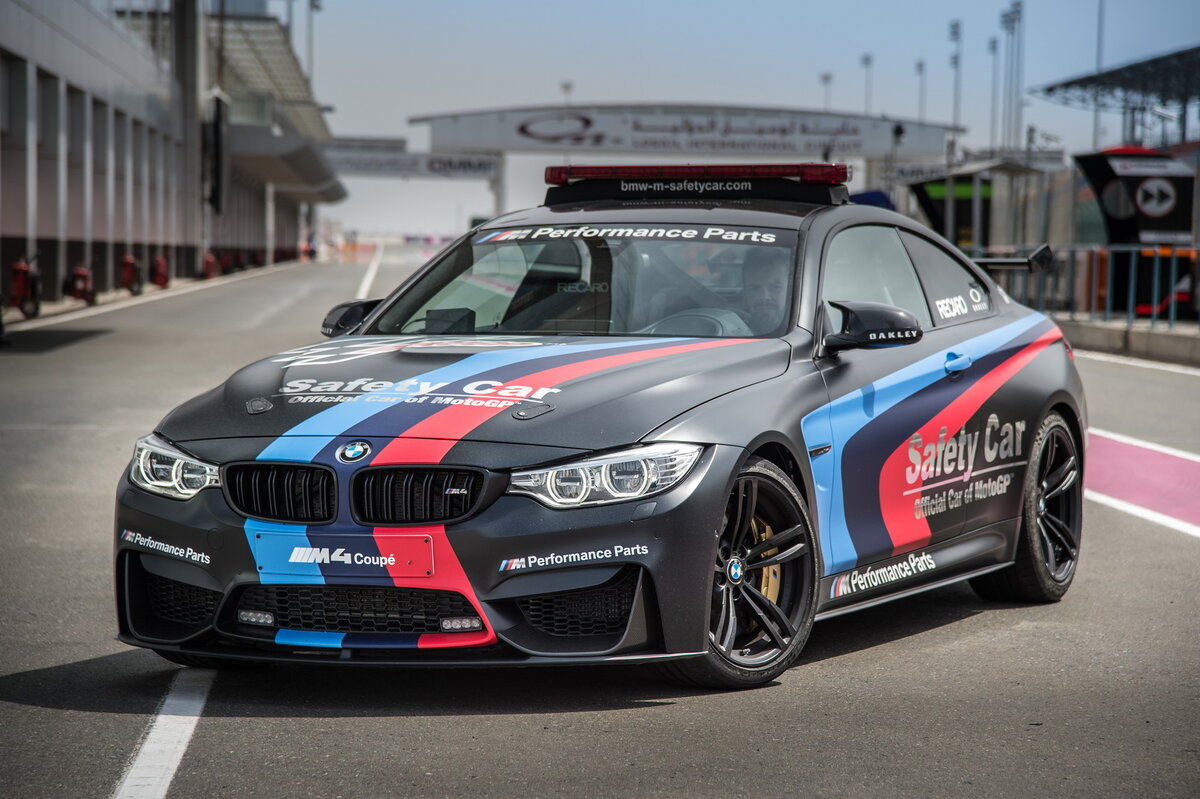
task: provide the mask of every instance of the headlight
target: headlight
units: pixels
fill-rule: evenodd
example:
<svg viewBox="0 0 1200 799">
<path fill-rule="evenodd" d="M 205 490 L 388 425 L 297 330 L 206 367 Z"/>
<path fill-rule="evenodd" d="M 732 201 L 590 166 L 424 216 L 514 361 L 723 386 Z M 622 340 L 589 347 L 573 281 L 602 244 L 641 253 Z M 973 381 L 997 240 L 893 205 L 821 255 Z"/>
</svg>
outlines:
<svg viewBox="0 0 1200 799">
<path fill-rule="evenodd" d="M 529 495 L 554 508 L 566 508 L 618 502 L 662 492 L 679 482 L 691 469 L 702 450 L 702 446 L 685 444 L 653 444 L 545 469 L 515 472 L 511 477 L 508 493 Z"/>
<path fill-rule="evenodd" d="M 142 438 L 137 442 L 129 476 L 133 483 L 150 492 L 176 499 L 189 499 L 201 490 L 211 486 L 221 486 L 218 466 L 199 461 L 184 454 L 162 439 L 153 434 Z"/>
</svg>

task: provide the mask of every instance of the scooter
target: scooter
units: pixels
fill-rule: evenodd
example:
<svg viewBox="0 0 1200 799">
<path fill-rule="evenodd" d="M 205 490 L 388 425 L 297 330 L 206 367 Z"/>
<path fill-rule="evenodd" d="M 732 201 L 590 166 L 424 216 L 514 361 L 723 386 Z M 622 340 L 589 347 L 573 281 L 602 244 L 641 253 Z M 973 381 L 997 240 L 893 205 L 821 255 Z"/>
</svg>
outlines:
<svg viewBox="0 0 1200 799">
<path fill-rule="evenodd" d="M 169 273 L 167 261 L 163 254 L 155 257 L 152 268 L 151 278 L 151 282 L 160 287 L 166 288 L 169 282 Z"/>
<path fill-rule="evenodd" d="M 129 290 L 132 295 L 137 296 L 143 292 L 145 281 L 140 267 L 135 258 L 132 254 L 128 254 L 122 258 L 121 279 L 121 287 Z"/>
<path fill-rule="evenodd" d="M 36 266 L 37 254 L 27 260 L 23 258 L 18 259 L 13 266 L 10 290 L 9 304 L 20 309 L 25 318 L 34 318 L 40 314 L 42 294 L 42 280 L 40 272 Z"/>
<path fill-rule="evenodd" d="M 92 269 L 87 263 L 81 263 L 73 268 L 63 281 L 63 295 L 83 300 L 89 306 L 95 305 L 97 300 L 94 285 Z"/>
</svg>

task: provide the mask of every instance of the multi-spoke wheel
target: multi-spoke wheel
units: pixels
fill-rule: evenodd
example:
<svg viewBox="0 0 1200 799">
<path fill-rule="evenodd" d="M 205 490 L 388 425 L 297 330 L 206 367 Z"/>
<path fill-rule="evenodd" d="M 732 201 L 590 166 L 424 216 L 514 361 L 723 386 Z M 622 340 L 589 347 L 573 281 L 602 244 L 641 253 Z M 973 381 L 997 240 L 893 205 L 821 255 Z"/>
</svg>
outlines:
<svg viewBox="0 0 1200 799">
<path fill-rule="evenodd" d="M 1063 418 L 1058 413 L 1049 413 L 1039 428 L 1030 452 L 1030 460 L 1024 486 L 1024 511 L 1015 564 L 1009 568 L 972 580 L 972 586 L 980 596 L 990 599 L 1044 602 L 1058 601 L 1065 594 L 1074 577 L 1079 556 L 1082 526 L 1082 466 L 1074 436 Z"/>
<path fill-rule="evenodd" d="M 816 605 L 817 557 L 804 503 L 797 489 L 784 473 L 768 461 L 752 458 L 737 475 L 721 524 L 712 578 L 708 650 L 706 657 L 669 664 L 667 673 L 688 683 L 711 687 L 753 687 L 772 680 L 794 663 L 810 632 Z"/>
</svg>

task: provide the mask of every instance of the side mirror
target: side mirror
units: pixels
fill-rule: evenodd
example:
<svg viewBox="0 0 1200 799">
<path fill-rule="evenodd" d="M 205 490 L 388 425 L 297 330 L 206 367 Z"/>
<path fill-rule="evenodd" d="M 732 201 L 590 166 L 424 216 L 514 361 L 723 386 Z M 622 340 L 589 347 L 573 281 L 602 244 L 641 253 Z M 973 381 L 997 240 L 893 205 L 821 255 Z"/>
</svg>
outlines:
<svg viewBox="0 0 1200 799">
<path fill-rule="evenodd" d="M 912 344 L 922 339 L 923 332 L 916 317 L 909 311 L 888 304 L 860 301 L 830 301 L 830 305 L 840 308 L 844 315 L 842 330 L 838 333 L 827 335 L 823 341 L 824 348 L 831 353 L 854 348 L 878 348 Z"/>
<path fill-rule="evenodd" d="M 360 325 L 371 312 L 383 301 L 379 299 L 357 300 L 341 303 L 330 310 L 326 315 L 322 323 L 321 330 L 322 335 L 329 337 L 339 335 Z"/>
</svg>

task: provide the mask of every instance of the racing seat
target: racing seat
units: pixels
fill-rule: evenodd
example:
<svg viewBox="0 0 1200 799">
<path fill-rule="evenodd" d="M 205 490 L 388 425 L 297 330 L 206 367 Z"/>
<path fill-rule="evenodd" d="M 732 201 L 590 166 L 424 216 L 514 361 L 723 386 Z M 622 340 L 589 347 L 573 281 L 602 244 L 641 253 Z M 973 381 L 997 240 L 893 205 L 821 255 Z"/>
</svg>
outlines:
<svg viewBox="0 0 1200 799">
<path fill-rule="evenodd" d="M 579 282 L 582 274 L 582 264 L 578 248 L 572 241 L 552 241 L 544 246 L 535 258 L 529 270 L 522 279 L 504 315 L 503 323 L 516 321 L 521 322 L 520 326 L 531 325 L 535 327 L 554 315 L 548 307 L 529 313 L 536 306 L 547 302 L 560 295 L 560 284 Z"/>
</svg>

